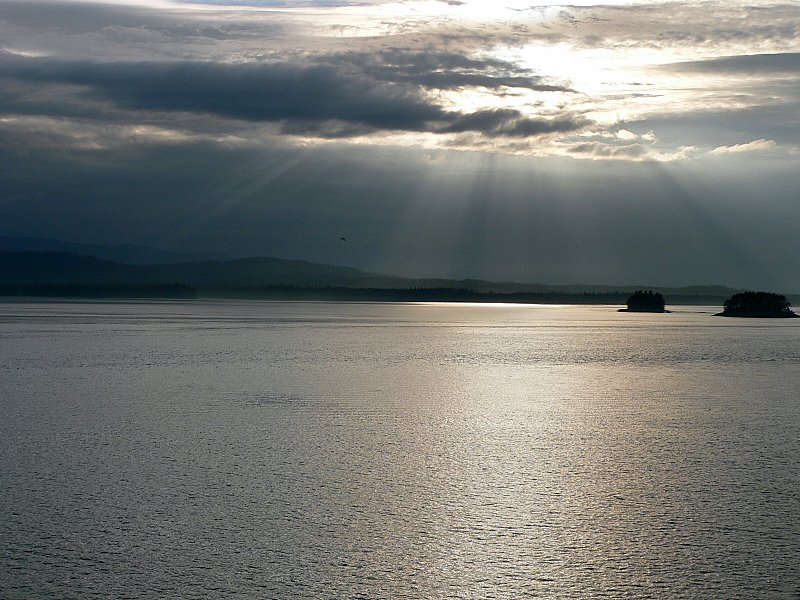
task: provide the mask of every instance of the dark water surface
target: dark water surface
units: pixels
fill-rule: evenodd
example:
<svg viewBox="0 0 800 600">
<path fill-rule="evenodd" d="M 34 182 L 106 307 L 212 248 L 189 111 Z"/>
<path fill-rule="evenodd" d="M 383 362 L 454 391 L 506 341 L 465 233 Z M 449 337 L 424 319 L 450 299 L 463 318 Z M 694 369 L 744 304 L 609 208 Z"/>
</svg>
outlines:
<svg viewBox="0 0 800 600">
<path fill-rule="evenodd" d="M 0 304 L 0 598 L 799 598 L 800 586 L 800 320 L 715 319 L 712 308 L 684 308 L 667 315 L 621 314 L 609 307 L 222 302 Z"/>
</svg>

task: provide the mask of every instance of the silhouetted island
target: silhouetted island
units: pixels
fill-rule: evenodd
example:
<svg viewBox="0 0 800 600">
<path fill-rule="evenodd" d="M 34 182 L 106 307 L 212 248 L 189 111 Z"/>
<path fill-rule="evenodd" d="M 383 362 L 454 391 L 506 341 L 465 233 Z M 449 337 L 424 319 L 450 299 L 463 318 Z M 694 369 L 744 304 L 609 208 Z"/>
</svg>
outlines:
<svg viewBox="0 0 800 600">
<path fill-rule="evenodd" d="M 735 294 L 724 302 L 724 310 L 714 316 L 739 317 L 776 318 L 790 318 L 799 316 L 790 309 L 790 304 L 785 296 L 773 293 L 749 291 Z"/>
<path fill-rule="evenodd" d="M 659 293 L 651 291 L 645 291 L 639 290 L 630 295 L 626 302 L 627 308 L 619 310 L 622 312 L 642 312 L 665 313 L 665 301 L 663 295 Z"/>
</svg>

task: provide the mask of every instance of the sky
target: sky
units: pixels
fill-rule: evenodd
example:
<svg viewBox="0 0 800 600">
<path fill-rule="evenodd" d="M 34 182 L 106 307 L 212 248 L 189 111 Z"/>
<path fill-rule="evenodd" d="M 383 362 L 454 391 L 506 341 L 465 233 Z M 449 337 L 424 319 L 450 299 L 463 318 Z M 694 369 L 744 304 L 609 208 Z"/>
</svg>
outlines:
<svg viewBox="0 0 800 600">
<path fill-rule="evenodd" d="M 558 284 L 682 285 L 721 284 L 789 293 L 800 290 L 800 2 L 576 0 L 568 4 L 530 0 L 350 0 L 181 2 L 173 0 L 0 0 L 0 235 L 46 237 L 89 243 L 138 243 L 172 250 L 305 259 L 409 276 L 495 279 Z"/>
</svg>

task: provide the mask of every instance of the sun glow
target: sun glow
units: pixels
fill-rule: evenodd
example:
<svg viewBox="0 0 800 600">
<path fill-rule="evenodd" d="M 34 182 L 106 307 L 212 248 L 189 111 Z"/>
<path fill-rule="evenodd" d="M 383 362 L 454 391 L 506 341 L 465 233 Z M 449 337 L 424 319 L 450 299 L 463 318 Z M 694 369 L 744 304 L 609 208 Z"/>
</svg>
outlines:
<svg viewBox="0 0 800 600">
<path fill-rule="evenodd" d="M 423 0 L 418 2 L 394 2 L 381 5 L 379 10 L 396 14 L 424 13 L 433 14 L 448 14 L 465 18 L 471 18 L 489 21 L 507 17 L 513 15 L 517 17 L 536 14 L 541 14 L 549 9 L 558 10 L 564 7 L 578 7 L 595 6 L 599 3 L 595 0 L 570 0 L 569 2 L 540 0 L 507 0 L 499 2 L 495 0 L 462 0 L 451 3 L 440 1 Z M 615 5 L 647 4 L 650 0 L 606 0 L 602 4 L 606 6 Z"/>
</svg>

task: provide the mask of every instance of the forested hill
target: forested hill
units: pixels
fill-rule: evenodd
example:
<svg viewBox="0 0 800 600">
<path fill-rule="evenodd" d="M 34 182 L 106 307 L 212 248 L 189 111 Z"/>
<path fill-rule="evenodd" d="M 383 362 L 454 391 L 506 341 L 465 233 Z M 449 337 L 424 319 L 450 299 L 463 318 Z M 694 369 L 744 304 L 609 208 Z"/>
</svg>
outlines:
<svg viewBox="0 0 800 600">
<path fill-rule="evenodd" d="M 146 265 L 155 264 L 167 264 L 206 260 L 229 260 L 227 256 L 210 253 L 192 253 L 176 252 L 152 247 L 133 244 L 88 244 L 48 238 L 0 236 L 0 252 L 63 252 L 91 256 L 105 260 L 130 264 Z"/>
<path fill-rule="evenodd" d="M 0 252 L 0 283 L 133 285 L 183 284 L 196 287 L 238 287 L 283 285 L 364 287 L 394 284 L 399 278 L 369 273 L 353 268 L 268 257 L 239 259 L 227 261 L 204 261 L 169 264 L 133 265 L 105 260 L 89 256 L 58 252 Z"/>
</svg>

